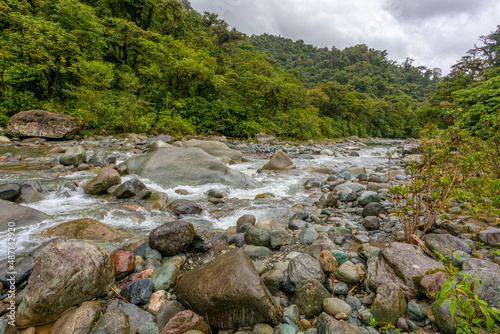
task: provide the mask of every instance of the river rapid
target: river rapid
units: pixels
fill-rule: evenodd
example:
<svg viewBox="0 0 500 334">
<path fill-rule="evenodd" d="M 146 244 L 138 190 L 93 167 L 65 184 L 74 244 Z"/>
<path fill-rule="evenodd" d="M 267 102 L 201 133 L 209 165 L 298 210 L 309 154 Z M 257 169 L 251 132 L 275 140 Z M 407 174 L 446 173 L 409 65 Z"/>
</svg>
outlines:
<svg viewBox="0 0 500 334">
<path fill-rule="evenodd" d="M 179 199 L 186 199 L 196 202 L 205 209 L 199 214 L 175 217 L 166 210 L 158 210 L 148 211 L 141 207 L 136 211 L 130 211 L 125 204 L 135 204 L 134 199 L 119 200 L 111 195 L 89 195 L 84 193 L 79 186 L 72 190 L 64 185 L 70 182 L 83 183 L 95 176 L 98 169 L 79 171 L 71 167 L 56 171 L 50 168 L 50 163 L 59 156 L 49 152 L 54 146 L 64 146 L 75 145 L 75 142 L 47 142 L 41 145 L 0 146 L 0 157 L 8 157 L 0 160 L 0 184 L 24 182 L 30 180 L 40 181 L 44 186 L 45 199 L 31 204 L 22 204 L 51 215 L 53 219 L 16 229 L 16 252 L 19 257 L 47 241 L 39 235 L 50 228 L 65 222 L 82 218 L 93 218 L 115 229 L 130 232 L 131 237 L 114 246 L 120 247 L 142 239 L 154 228 L 170 220 L 181 219 L 191 222 L 195 227 L 209 230 L 229 228 L 236 225 L 237 218 L 245 214 L 252 214 L 258 220 L 289 220 L 293 213 L 293 205 L 300 204 L 305 208 L 318 198 L 318 194 L 312 194 L 303 187 L 304 182 L 311 177 L 324 182 L 329 175 L 313 172 L 313 167 L 326 167 L 338 172 L 345 168 L 364 166 L 369 176 L 379 166 L 387 167 L 388 163 L 386 152 L 394 149 L 401 143 L 397 141 L 375 139 L 357 143 L 347 141 L 323 144 L 291 145 L 271 145 L 229 144 L 229 146 L 241 149 L 245 158 L 243 163 L 229 166 L 233 169 L 251 176 L 258 181 L 258 187 L 250 190 L 234 188 L 218 184 L 209 184 L 198 186 L 185 186 L 181 185 L 171 188 L 165 188 L 150 180 L 133 174 L 122 177 L 122 183 L 133 178 L 140 179 L 151 191 L 166 194 L 169 202 Z M 87 157 L 91 157 L 95 150 L 99 149 L 117 158 L 117 165 L 135 154 L 132 146 L 121 140 L 79 142 L 87 151 Z M 273 153 L 280 148 L 287 152 L 297 168 L 288 172 L 262 172 L 258 169 L 268 162 Z M 225 203 L 217 207 L 207 201 L 206 191 L 213 189 L 225 192 Z M 313 147 L 316 154 L 321 150 L 330 149 L 336 155 L 307 154 Z M 0 259 L 6 259 L 7 244 L 3 242 L 0 246 Z M 7 240 L 7 231 L 0 231 L 0 240 Z M 261 199 L 254 199 L 257 195 L 266 193 L 273 194 Z M 351 156 L 350 152 L 357 152 L 360 156 Z"/>
</svg>

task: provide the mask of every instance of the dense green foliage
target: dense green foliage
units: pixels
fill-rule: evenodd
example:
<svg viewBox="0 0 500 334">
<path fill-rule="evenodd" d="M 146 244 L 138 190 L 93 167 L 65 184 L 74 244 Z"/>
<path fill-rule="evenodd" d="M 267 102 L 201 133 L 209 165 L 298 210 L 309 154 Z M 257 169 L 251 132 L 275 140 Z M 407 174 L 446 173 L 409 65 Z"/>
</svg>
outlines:
<svg viewBox="0 0 500 334">
<path fill-rule="evenodd" d="M 500 25 L 497 30 L 486 36 L 479 37 L 483 44 L 472 49 L 453 67 L 453 71 L 438 86 L 437 92 L 429 96 L 429 102 L 417 111 L 419 118 L 425 122 L 428 129 L 427 136 L 447 141 L 459 152 L 460 156 L 458 187 L 455 188 L 452 195 L 463 202 L 466 209 L 476 213 L 498 215 L 500 211 L 500 140 Z"/>
<path fill-rule="evenodd" d="M 414 134 L 415 127 L 412 121 L 415 109 L 427 91 L 432 90 L 435 81 L 429 71 L 412 67 L 410 60 L 401 66 L 389 61 L 385 52 L 358 46 L 343 50 L 322 51 L 308 60 L 312 65 L 303 73 L 299 66 L 293 71 L 290 64 L 283 64 L 256 50 L 246 37 L 209 12 L 202 15 L 192 9 L 187 1 L 169 0 L 29 0 L 0 0 L 0 125 L 5 125 L 9 117 L 20 111 L 38 108 L 70 114 L 84 121 L 86 131 L 107 133 L 138 132 L 160 132 L 174 134 L 217 133 L 232 136 L 248 137 L 263 131 L 282 138 L 299 139 L 361 135 L 400 137 Z M 327 65 L 317 57 L 325 56 L 334 64 L 323 72 L 319 67 Z M 315 49 L 302 43 L 304 49 Z"/>
<path fill-rule="evenodd" d="M 264 52 L 280 63 L 282 67 L 301 78 L 305 84 L 321 97 L 316 104 L 320 111 L 320 115 L 335 120 L 337 133 L 342 135 L 357 134 L 364 136 L 400 137 L 415 136 L 418 130 L 413 111 L 421 105 L 426 95 L 434 91 L 441 77 L 440 68 L 431 70 L 422 66 L 416 67 L 412 66 L 413 59 L 408 58 L 400 65 L 389 59 L 387 52 L 369 48 L 365 45 L 357 45 L 340 50 L 334 47 L 330 50 L 306 44 L 301 40 L 294 42 L 291 39 L 266 34 L 259 36 L 253 36 L 249 39 L 256 49 Z"/>
</svg>

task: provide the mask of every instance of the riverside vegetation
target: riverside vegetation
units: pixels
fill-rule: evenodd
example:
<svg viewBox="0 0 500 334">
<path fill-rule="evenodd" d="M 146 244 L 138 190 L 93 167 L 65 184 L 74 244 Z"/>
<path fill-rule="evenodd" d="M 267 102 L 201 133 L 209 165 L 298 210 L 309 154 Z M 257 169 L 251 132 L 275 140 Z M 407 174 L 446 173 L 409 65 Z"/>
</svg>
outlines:
<svg viewBox="0 0 500 334">
<path fill-rule="evenodd" d="M 82 333 L 230 333 L 350 333 L 403 332 L 478 333 L 485 328 L 494 332 L 500 304 L 500 230 L 497 225 L 500 212 L 500 52 L 500 29 L 480 38 L 482 45 L 469 51 L 444 79 L 439 70 L 413 66 L 410 58 L 401 65 L 387 59 L 387 53 L 359 45 L 342 50 L 321 48 L 270 35 L 246 37 L 210 13 L 199 14 L 185 1 L 133 1 L 0 1 L 0 121 L 2 126 L 26 109 L 40 109 L 73 115 L 83 126 L 84 139 L 54 143 L 42 139 L 0 138 L 12 152 L 0 157 L 1 166 L 15 175 L 33 160 L 49 180 L 5 181 L 0 186 L 0 224 L 15 220 L 19 230 L 41 222 L 53 222 L 54 217 L 26 206 L 43 203 L 46 196 L 97 198 L 136 217 L 157 216 L 159 224 L 139 238 L 129 231 L 118 231 L 100 222 L 102 212 L 52 226 L 42 232 L 42 238 L 51 238 L 19 259 L 17 278 L 18 329 L 43 326 L 48 321 L 51 333 L 66 333 L 79 326 Z M 307 140 L 355 135 L 400 138 L 421 134 L 420 143 L 408 139 L 387 166 L 312 166 L 299 194 L 304 195 L 282 218 L 257 220 L 254 215 L 242 215 L 227 229 L 203 229 L 190 223 L 206 211 L 218 219 L 250 204 L 271 203 L 274 193 L 259 193 L 252 201 L 230 198 L 220 189 L 209 189 L 197 203 L 181 198 L 190 193 L 181 188 L 173 201 L 163 191 L 179 185 L 209 183 L 248 190 L 259 186 L 256 180 L 225 165 L 242 163 L 242 152 L 271 159 L 259 171 L 268 177 L 301 176 L 292 159 L 316 159 L 322 156 L 355 157 L 370 150 L 357 136 L 341 141 L 285 142 L 289 139 Z M 23 157 L 23 149 L 40 148 L 55 146 L 46 156 Z M 108 156 L 101 150 L 109 147 L 128 151 L 117 167 L 117 156 Z M 121 134 L 133 131 L 149 134 L 96 138 L 92 135 Z M 209 135 L 228 144 L 187 137 L 196 134 Z M 6 263 L 0 264 L 0 282 L 6 287 Z M 6 324 L 5 315 L 0 320 L 0 331 L 17 332 Z M 10 298 L 0 301 L 0 314 L 5 314 Z M 140 182 L 140 178 L 160 184 L 153 189 Z M 226 139 L 223 135 L 257 140 L 257 145 L 242 139 Z M 151 136 L 165 132 L 181 140 L 173 142 L 171 136 Z M 130 171 L 137 176 L 122 182 Z M 407 161 L 405 154 L 419 153 Z M 264 131 L 277 137 L 257 134 Z"/>
</svg>

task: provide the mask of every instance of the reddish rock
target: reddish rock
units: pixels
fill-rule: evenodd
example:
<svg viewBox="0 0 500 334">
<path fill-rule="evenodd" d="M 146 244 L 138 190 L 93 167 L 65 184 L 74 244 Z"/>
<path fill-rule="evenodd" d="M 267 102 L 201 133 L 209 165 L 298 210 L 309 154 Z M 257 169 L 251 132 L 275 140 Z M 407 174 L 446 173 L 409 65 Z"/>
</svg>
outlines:
<svg viewBox="0 0 500 334">
<path fill-rule="evenodd" d="M 434 300 L 435 298 L 435 293 L 440 290 L 442 285 L 450 276 L 444 272 L 438 271 L 438 272 L 428 275 L 422 278 L 420 282 L 420 285 L 429 299 Z"/>
<path fill-rule="evenodd" d="M 171 319 L 168 322 L 163 329 L 160 334 L 181 334 L 186 332 L 190 330 L 196 330 L 200 331 L 205 334 L 211 334 L 210 326 L 204 319 L 204 318 L 193 312 L 189 310 L 184 311 L 180 312 Z"/>
<path fill-rule="evenodd" d="M 111 254 L 111 259 L 113 263 L 115 271 L 115 275 L 117 279 L 121 279 L 125 277 L 133 271 L 135 263 L 135 256 L 132 252 L 128 251 L 116 251 Z"/>
<path fill-rule="evenodd" d="M 163 306 L 167 303 L 170 298 L 170 297 L 169 293 L 166 297 L 166 291 L 164 290 L 160 290 L 153 293 L 148 304 L 147 311 L 152 314 L 156 316 L 162 306 Z"/>
<path fill-rule="evenodd" d="M 131 281 L 142 280 L 142 279 L 151 278 L 152 274 L 153 274 L 153 270 L 149 269 L 142 271 L 138 273 L 132 275 Z"/>
</svg>

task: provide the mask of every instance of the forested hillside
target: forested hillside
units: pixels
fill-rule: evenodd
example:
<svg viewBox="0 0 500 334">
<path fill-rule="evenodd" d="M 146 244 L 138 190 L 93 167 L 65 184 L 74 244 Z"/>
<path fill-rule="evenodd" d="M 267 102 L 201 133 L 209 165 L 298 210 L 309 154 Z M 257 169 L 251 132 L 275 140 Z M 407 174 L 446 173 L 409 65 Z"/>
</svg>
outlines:
<svg viewBox="0 0 500 334">
<path fill-rule="evenodd" d="M 343 50 L 316 49 L 301 42 L 292 43 L 300 51 L 286 51 L 284 47 L 292 42 L 264 36 L 269 42 L 256 43 L 257 37 L 249 39 L 212 13 L 200 14 L 193 10 L 187 1 L 167 0 L 53 0 L 0 0 L 0 124 L 5 125 L 9 117 L 20 111 L 37 108 L 70 114 L 82 120 L 89 133 L 158 132 L 173 134 L 217 133 L 229 136 L 250 137 L 260 132 L 266 132 L 282 138 L 303 139 L 357 135 L 396 137 L 415 135 L 414 112 L 427 92 L 432 91 L 439 73 L 412 66 L 409 59 L 403 66 L 389 61 L 386 52 L 374 50 L 361 45 Z M 252 44 L 276 45 L 277 53 L 270 56 L 256 50 Z"/>
</svg>

